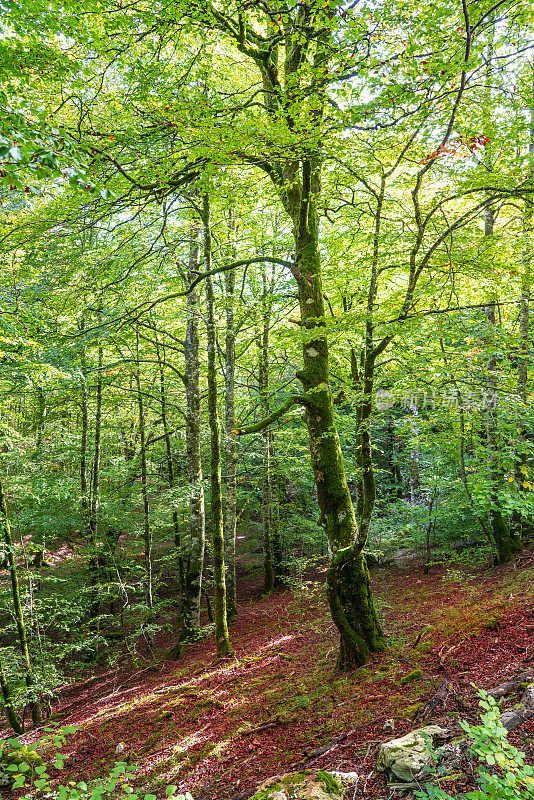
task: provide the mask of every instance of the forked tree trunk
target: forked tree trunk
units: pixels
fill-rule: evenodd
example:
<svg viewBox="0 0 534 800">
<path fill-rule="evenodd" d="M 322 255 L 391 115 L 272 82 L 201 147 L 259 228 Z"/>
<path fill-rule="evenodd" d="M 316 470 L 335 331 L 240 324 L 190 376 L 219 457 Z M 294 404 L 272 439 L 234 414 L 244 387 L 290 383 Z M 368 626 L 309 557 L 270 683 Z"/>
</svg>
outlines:
<svg viewBox="0 0 534 800">
<path fill-rule="evenodd" d="M 226 607 L 226 595 L 224 553 L 224 537 L 222 511 L 221 465 L 220 427 L 217 404 L 216 343 L 216 332 L 214 312 L 214 293 L 212 278 L 208 276 L 205 280 L 206 290 L 208 394 L 208 408 L 210 432 L 210 456 L 211 516 L 213 531 L 213 560 L 214 566 L 216 643 L 217 657 L 224 657 L 232 653 L 228 630 Z M 205 273 L 209 273 L 211 266 L 211 237 L 209 197 L 204 193 L 202 213 Z"/>
<path fill-rule="evenodd" d="M 185 373 L 187 418 L 186 429 L 187 463 L 189 490 L 189 532 L 190 542 L 186 568 L 181 610 L 182 631 L 180 638 L 181 642 L 199 637 L 200 629 L 200 610 L 205 543 L 205 518 L 204 495 L 201 455 L 201 413 L 198 324 L 199 308 L 199 297 L 196 289 L 192 289 L 187 295 L 187 320 L 185 344 Z M 189 285 L 199 275 L 199 225 L 192 225 L 190 231 L 190 248 L 187 280 Z"/>
</svg>

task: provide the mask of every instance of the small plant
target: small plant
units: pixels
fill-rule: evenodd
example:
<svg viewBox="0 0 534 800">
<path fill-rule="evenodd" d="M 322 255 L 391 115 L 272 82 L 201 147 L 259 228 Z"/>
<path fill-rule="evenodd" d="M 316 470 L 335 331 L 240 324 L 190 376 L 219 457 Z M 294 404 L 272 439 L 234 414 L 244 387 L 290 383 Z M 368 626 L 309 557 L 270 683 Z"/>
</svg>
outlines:
<svg viewBox="0 0 534 800">
<path fill-rule="evenodd" d="M 500 711 L 495 699 L 480 690 L 481 725 L 473 726 L 463 720 L 460 724 L 472 741 L 470 752 L 476 755 L 481 765 L 478 770 L 478 788 L 465 794 L 465 800 L 534 800 L 534 767 L 525 763 L 525 755 L 508 741 L 507 732 L 500 720 Z M 451 796 L 432 784 L 426 784 L 424 791 L 416 792 L 417 800 L 454 800 Z"/>
<path fill-rule="evenodd" d="M 65 784 L 53 785 L 45 763 L 35 752 L 36 744 L 26 747 L 17 739 L 10 739 L 0 744 L 1 759 L 7 764 L 5 771 L 13 776 L 12 789 L 28 788 L 28 793 L 20 800 L 32 800 L 35 790 L 39 791 L 41 795 L 56 800 L 121 800 L 158 800 L 154 794 L 139 795 L 131 784 L 131 777 L 136 767 L 125 762 L 117 762 L 107 776 L 90 781 L 70 781 Z M 63 769 L 65 756 L 61 752 L 61 748 L 66 742 L 66 735 L 77 731 L 76 726 L 64 726 L 58 730 L 51 726 L 44 729 L 51 733 L 51 742 L 54 748 L 52 765 L 57 769 Z M 177 794 L 177 786 L 169 784 L 166 788 L 166 797 L 175 800 L 193 800 L 191 793 Z"/>
</svg>

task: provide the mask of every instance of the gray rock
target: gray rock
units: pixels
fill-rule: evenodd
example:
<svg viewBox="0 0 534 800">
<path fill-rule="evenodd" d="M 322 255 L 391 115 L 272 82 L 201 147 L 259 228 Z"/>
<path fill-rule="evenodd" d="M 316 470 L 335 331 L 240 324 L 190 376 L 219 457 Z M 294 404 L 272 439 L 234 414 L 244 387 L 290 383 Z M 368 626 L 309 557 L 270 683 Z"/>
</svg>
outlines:
<svg viewBox="0 0 534 800">
<path fill-rule="evenodd" d="M 4 788 L 12 785 L 13 780 L 13 773 L 9 773 L 6 769 L 6 765 L 0 763 L 0 788 Z"/>
<path fill-rule="evenodd" d="M 428 744 L 427 739 L 433 744 L 436 739 L 446 739 L 449 731 L 436 725 L 429 725 L 417 729 L 403 736 L 380 745 L 377 761 L 377 769 L 384 771 L 388 770 L 395 777 L 406 782 L 410 782 L 423 776 L 429 767 L 433 765 L 435 760 L 433 753 Z"/>
<path fill-rule="evenodd" d="M 525 689 L 520 702 L 503 713 L 500 718 L 501 723 L 507 731 L 512 731 L 534 716 L 534 682 Z"/>
<path fill-rule="evenodd" d="M 347 785 L 353 785 L 358 783 L 360 777 L 358 773 L 354 772 L 344 772 L 329 770 L 330 774 L 340 780 L 342 784 Z"/>
</svg>

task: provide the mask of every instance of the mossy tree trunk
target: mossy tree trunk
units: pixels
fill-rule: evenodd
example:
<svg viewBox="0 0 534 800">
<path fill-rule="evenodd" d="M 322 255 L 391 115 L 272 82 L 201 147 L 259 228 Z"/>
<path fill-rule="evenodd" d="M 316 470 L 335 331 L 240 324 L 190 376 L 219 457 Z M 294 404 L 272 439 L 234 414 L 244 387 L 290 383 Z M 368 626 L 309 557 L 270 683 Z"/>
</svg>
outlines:
<svg viewBox="0 0 534 800">
<path fill-rule="evenodd" d="M 227 611 L 228 622 L 232 620 L 238 615 L 235 558 L 237 515 L 237 483 L 236 470 L 237 458 L 235 426 L 235 315 L 234 311 L 235 297 L 235 270 L 227 270 L 225 276 L 226 323 L 225 344 L 225 424 L 224 431 L 225 465 L 224 551 Z M 235 249 L 234 245 L 235 229 L 234 209 L 231 205 L 229 212 L 228 231 L 230 246 L 230 256 L 235 259 Z"/>
<path fill-rule="evenodd" d="M 39 703 L 35 694 L 35 679 L 28 644 L 27 634 L 21 600 L 17 568 L 13 543 L 7 510 L 7 503 L 2 481 L 0 477 L 0 526 L 2 540 L 7 559 L 10 576 L 13 610 L 21 654 L 25 673 L 24 678 L 30 697 L 30 707 L 33 724 L 38 725 L 41 720 L 41 715 Z M 7 688 L 8 697 L 10 693 L 4 678 L 4 683 Z M 4 684 L 1 691 L 4 692 Z"/>
<path fill-rule="evenodd" d="M 318 157 L 303 158 L 299 201 L 288 199 L 292 213 L 295 239 L 295 258 L 294 273 L 298 286 L 303 340 L 303 368 L 296 373 L 303 385 L 306 401 L 306 417 L 309 435 L 311 456 L 321 517 L 333 555 L 327 574 L 327 595 L 333 619 L 340 633 L 339 669 L 352 669 L 365 663 L 371 651 L 385 649 L 385 643 L 371 591 L 369 574 L 363 554 L 368 532 L 359 529 L 347 483 L 340 443 L 335 421 L 329 374 L 328 350 L 318 237 L 318 219 L 315 201 L 320 192 L 320 161 Z"/>
<path fill-rule="evenodd" d="M 318 236 L 317 206 L 320 201 L 322 160 L 320 138 L 325 94 L 321 87 L 333 50 L 333 37 L 328 21 L 330 11 L 324 5 L 300 3 L 294 12 L 293 21 L 296 30 L 313 30 L 313 36 L 299 37 L 288 36 L 284 44 L 285 54 L 282 64 L 277 26 L 270 20 L 267 25 L 268 39 L 261 39 L 242 21 L 229 23 L 224 14 L 213 15 L 213 24 L 234 40 L 238 50 L 255 63 L 262 81 L 266 113 L 276 126 L 285 125 L 290 136 L 297 130 L 306 132 L 308 144 L 298 156 L 291 147 L 285 155 L 263 160 L 243 153 L 240 157 L 263 169 L 272 181 L 285 210 L 292 221 L 295 245 L 295 255 L 292 270 L 298 288 L 303 344 L 303 367 L 296 373 L 303 386 L 303 395 L 289 398 L 277 411 L 269 414 L 261 424 L 241 429 L 240 433 L 262 430 L 296 403 L 305 406 L 312 462 L 321 517 L 333 556 L 327 575 L 327 590 L 332 615 L 341 637 L 339 668 L 348 669 L 365 663 L 370 651 L 384 648 L 385 644 L 371 592 L 369 575 L 363 554 L 366 537 L 360 534 L 346 478 L 339 438 L 335 422 L 329 376 L 328 353 Z M 315 103 L 308 106 L 304 102 L 302 64 L 310 63 Z M 279 76 L 282 66 L 284 79 Z"/>
<path fill-rule="evenodd" d="M 187 319 L 185 345 L 185 376 L 187 416 L 186 423 L 187 466 L 189 490 L 189 531 L 190 543 L 185 572 L 185 583 L 182 598 L 181 615 L 182 627 L 180 642 L 196 638 L 200 632 L 200 610 L 205 543 L 205 513 L 203 479 L 201 457 L 201 405 L 198 322 L 199 312 L 199 295 L 194 287 L 187 295 Z M 199 224 L 192 224 L 190 230 L 190 244 L 187 280 L 189 285 L 198 277 L 200 264 Z"/>
<path fill-rule="evenodd" d="M 210 433 L 210 453 L 211 519 L 213 530 L 213 557 L 215 592 L 215 616 L 217 657 L 225 657 L 231 653 L 231 646 L 228 631 L 226 604 L 226 594 L 224 552 L 224 537 L 222 507 L 220 426 L 217 403 L 216 336 L 213 282 L 210 276 L 205 279 L 206 293 L 207 349 L 208 406 Z M 204 272 L 209 273 L 211 269 L 211 242 L 210 209 L 208 194 L 203 194 L 202 215 L 204 255 Z"/>
<path fill-rule="evenodd" d="M 16 734 L 20 735 L 24 733 L 24 727 L 15 710 L 13 703 L 12 691 L 7 679 L 2 661 L 0 657 L 0 689 L 2 696 L 6 716 L 11 727 Z"/>
</svg>

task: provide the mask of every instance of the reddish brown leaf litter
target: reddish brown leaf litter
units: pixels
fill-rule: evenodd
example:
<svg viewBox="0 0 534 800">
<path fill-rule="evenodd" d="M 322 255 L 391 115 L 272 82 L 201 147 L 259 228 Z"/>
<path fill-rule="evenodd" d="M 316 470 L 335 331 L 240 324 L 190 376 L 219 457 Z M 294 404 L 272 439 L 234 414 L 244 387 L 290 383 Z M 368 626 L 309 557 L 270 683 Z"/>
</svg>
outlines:
<svg viewBox="0 0 534 800">
<path fill-rule="evenodd" d="M 63 687 L 55 714 L 60 721 L 76 724 L 80 729 L 69 738 L 63 780 L 89 778 L 106 773 L 116 759 L 115 747 L 122 742 L 126 750 L 120 757 L 138 765 L 134 782 L 160 795 L 169 782 L 191 792 L 196 800 L 226 800 L 252 789 L 269 776 L 291 770 L 310 761 L 316 767 L 358 772 L 362 779 L 348 797 L 387 797 L 384 777 L 374 772 L 377 744 L 416 726 L 412 718 L 417 704 L 430 698 L 446 675 L 454 685 L 442 713 L 452 725 L 459 717 L 475 720 L 477 708 L 476 687 L 488 688 L 534 665 L 533 640 L 532 568 L 528 558 L 523 568 L 506 567 L 464 577 L 441 568 L 426 576 L 416 567 L 375 572 L 375 591 L 389 637 L 389 651 L 374 656 L 366 667 L 346 676 L 334 674 L 337 634 L 329 616 L 321 582 L 309 582 L 299 593 L 281 592 L 261 598 L 259 576 L 246 578 L 239 618 L 230 629 L 235 656 L 222 662 L 215 662 L 213 636 L 191 645 L 179 661 L 164 656 L 175 641 L 165 633 L 155 645 L 161 662 L 155 666 L 146 661 L 135 668 L 124 665 Z M 527 740 L 534 728 L 531 722 L 510 736 L 531 757 Z M 423 676 L 402 686 L 399 680 L 419 668 Z M 394 720 L 394 734 L 383 728 L 387 720 Z M 331 743 L 329 749 L 314 756 L 314 751 Z"/>
</svg>

